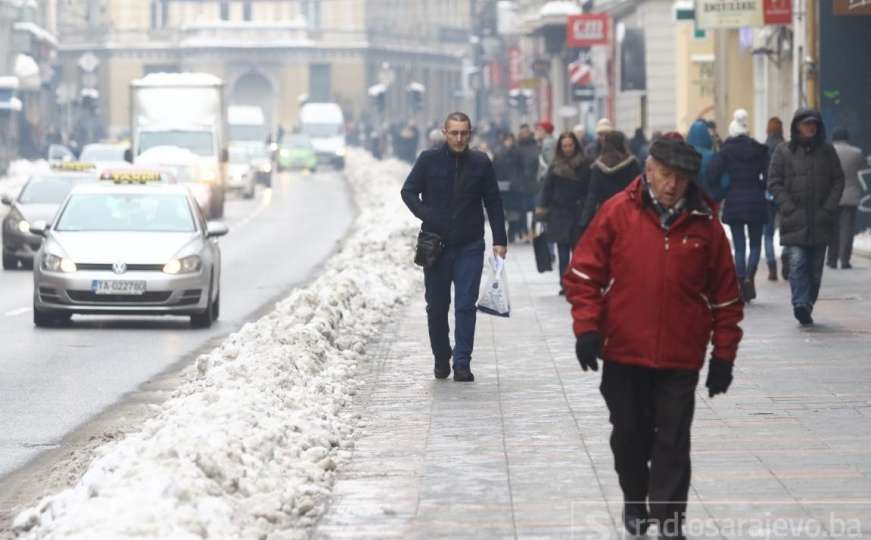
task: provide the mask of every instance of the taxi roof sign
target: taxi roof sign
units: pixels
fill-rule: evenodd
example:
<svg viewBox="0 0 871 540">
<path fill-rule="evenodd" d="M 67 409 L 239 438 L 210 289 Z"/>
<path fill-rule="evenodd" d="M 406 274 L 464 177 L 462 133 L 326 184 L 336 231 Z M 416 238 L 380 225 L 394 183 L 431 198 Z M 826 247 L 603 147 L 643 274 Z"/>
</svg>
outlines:
<svg viewBox="0 0 871 540">
<path fill-rule="evenodd" d="M 65 162 L 57 162 L 51 163 L 50 168 L 53 170 L 74 172 L 89 171 L 96 169 L 95 163 L 71 161 L 67 161 Z"/>
<path fill-rule="evenodd" d="M 141 184 L 154 183 L 160 183 L 162 179 L 161 171 L 144 169 L 111 169 L 104 171 L 101 175 L 101 180 L 111 181 L 117 184 L 132 184 L 137 183 Z"/>
</svg>

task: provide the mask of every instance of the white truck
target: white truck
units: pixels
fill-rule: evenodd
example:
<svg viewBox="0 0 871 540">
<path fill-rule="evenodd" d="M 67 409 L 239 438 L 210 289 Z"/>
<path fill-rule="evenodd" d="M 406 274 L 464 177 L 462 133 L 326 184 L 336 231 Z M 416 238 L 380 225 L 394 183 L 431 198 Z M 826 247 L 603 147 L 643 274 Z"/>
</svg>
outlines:
<svg viewBox="0 0 871 540">
<path fill-rule="evenodd" d="M 306 103 L 300 108 L 300 131 L 309 136 L 318 156 L 319 162 L 332 164 L 341 170 L 345 164 L 346 142 L 343 110 L 337 103 Z"/>
<path fill-rule="evenodd" d="M 207 214 L 210 219 L 221 218 L 224 211 L 226 164 L 228 160 L 227 139 L 227 116 L 224 98 L 224 83 L 220 78 L 204 73 L 154 73 L 130 82 L 131 140 L 132 159 L 152 148 L 172 146 L 189 150 L 197 156 L 197 181 L 209 186 L 209 202 Z"/>
<path fill-rule="evenodd" d="M 242 149 L 250 154 L 250 160 L 257 182 L 271 187 L 273 166 L 268 141 L 271 134 L 271 128 L 267 125 L 267 121 L 262 108 L 258 106 L 246 105 L 229 105 L 228 113 L 230 154 L 231 162 L 235 151 Z"/>
</svg>

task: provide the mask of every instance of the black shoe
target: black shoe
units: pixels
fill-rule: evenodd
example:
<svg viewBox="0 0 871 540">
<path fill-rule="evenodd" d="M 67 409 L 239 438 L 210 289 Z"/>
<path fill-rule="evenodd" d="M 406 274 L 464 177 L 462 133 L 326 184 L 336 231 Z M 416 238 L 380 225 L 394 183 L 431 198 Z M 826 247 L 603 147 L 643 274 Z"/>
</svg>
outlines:
<svg viewBox="0 0 871 540">
<path fill-rule="evenodd" d="M 451 371 L 450 366 L 443 367 L 435 366 L 433 372 L 436 379 L 446 379 L 450 375 Z"/>
<path fill-rule="evenodd" d="M 794 307 L 794 314 L 795 318 L 799 321 L 801 325 L 806 326 L 814 324 L 811 314 L 811 310 L 809 306 L 805 305 L 798 305 Z"/>
<path fill-rule="evenodd" d="M 645 535 L 649 525 L 649 518 L 645 503 L 624 503 L 623 518 L 624 527 L 629 534 L 635 536 L 641 536 Z"/>
<path fill-rule="evenodd" d="M 561 288 L 558 293 L 558 296 L 565 296 L 565 290 Z"/>
<path fill-rule="evenodd" d="M 474 376 L 472 372 L 468 369 L 455 369 L 453 379 L 457 382 L 474 382 Z"/>
<path fill-rule="evenodd" d="M 825 264 L 830 268 L 835 269 L 837 269 L 837 264 L 836 262 L 829 261 Z"/>
<path fill-rule="evenodd" d="M 845 262 L 841 264 L 841 269 L 852 269 L 852 265 L 848 262 Z"/>
</svg>

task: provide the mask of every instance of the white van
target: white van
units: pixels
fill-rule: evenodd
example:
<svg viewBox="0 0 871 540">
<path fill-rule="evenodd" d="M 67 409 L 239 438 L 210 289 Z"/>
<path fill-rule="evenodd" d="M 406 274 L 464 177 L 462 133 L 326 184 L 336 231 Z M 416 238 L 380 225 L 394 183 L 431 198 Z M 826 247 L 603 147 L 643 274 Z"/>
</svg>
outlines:
<svg viewBox="0 0 871 540">
<path fill-rule="evenodd" d="M 344 116 L 341 107 L 335 103 L 305 103 L 300 110 L 300 130 L 309 136 L 317 154 L 320 163 L 329 163 L 343 169 L 345 162 L 346 144 Z"/>
</svg>

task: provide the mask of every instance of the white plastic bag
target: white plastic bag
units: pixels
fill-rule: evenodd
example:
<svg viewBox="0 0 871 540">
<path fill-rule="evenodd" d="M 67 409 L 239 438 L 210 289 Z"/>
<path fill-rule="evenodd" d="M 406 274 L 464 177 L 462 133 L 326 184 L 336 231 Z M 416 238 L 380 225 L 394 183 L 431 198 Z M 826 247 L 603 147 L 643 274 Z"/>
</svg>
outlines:
<svg viewBox="0 0 871 540">
<path fill-rule="evenodd" d="M 505 261 L 502 257 L 491 256 L 487 258 L 488 276 L 481 290 L 478 302 L 478 310 L 485 313 L 502 317 L 510 317 L 510 306 L 507 277 L 505 269 Z"/>
</svg>

